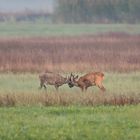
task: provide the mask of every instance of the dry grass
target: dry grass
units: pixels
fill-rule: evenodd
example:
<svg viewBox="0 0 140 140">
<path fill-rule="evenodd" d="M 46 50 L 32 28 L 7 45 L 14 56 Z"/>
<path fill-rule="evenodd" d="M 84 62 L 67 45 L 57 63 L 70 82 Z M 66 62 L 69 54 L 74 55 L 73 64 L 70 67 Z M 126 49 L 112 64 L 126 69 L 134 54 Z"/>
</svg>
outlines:
<svg viewBox="0 0 140 140">
<path fill-rule="evenodd" d="M 81 94 L 74 93 L 70 94 L 62 93 L 44 94 L 27 94 L 23 93 L 25 94 L 1 94 L 0 97 L 0 104 L 1 108 L 3 106 L 30 106 L 34 105 L 49 106 L 62 106 L 77 105 L 88 106 L 107 105 L 116 105 L 120 106 L 125 105 L 130 105 L 139 104 L 140 102 L 140 94 L 130 95 L 122 95 L 106 94 L 100 93 L 96 95 L 97 94 L 85 93 L 79 93 Z"/>
<path fill-rule="evenodd" d="M 96 70 L 105 71 L 119 71 L 123 72 L 130 71 L 136 71 L 140 69 L 140 58 L 139 60 L 140 52 L 140 35 L 131 35 L 123 34 L 112 33 L 105 35 L 91 35 L 75 37 L 63 37 L 31 38 L 0 38 L 0 72 L 10 71 L 15 72 L 38 72 L 46 70 L 53 71 L 84 71 Z"/>
</svg>

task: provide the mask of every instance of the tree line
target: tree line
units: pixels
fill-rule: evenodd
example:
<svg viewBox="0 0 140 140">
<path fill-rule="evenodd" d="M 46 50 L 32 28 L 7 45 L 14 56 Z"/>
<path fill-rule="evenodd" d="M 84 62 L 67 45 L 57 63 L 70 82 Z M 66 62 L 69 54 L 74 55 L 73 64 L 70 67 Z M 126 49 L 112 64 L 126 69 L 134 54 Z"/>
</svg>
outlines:
<svg viewBox="0 0 140 140">
<path fill-rule="evenodd" d="M 12 20 L 17 22 L 22 21 L 32 21 L 34 22 L 39 21 L 57 23 L 140 23 L 140 0 L 54 0 L 54 5 L 55 3 L 54 9 L 52 13 L 48 13 L 45 11 L 39 11 L 41 12 L 33 11 L 28 9 L 24 9 L 26 10 L 19 13 L 4 13 L 0 12 L 0 22 L 6 21 L 10 21 Z"/>
<path fill-rule="evenodd" d="M 40 21 L 41 21 L 41 20 L 46 22 L 50 20 L 50 18 L 51 14 L 43 11 L 39 11 L 39 12 L 27 10 L 25 11 L 11 13 L 13 12 L 10 13 L 9 11 L 8 13 L 0 12 L 0 22 L 10 22 L 8 21 L 12 22 L 10 21 L 14 22 L 29 21 L 33 22 Z"/>
<path fill-rule="evenodd" d="M 56 9 L 57 17 L 56 15 L 58 21 L 66 23 L 82 23 L 80 22 L 87 23 L 111 23 L 117 23 L 115 22 L 124 23 L 136 23 L 140 22 L 140 0 L 58 0 L 58 5 Z"/>
</svg>

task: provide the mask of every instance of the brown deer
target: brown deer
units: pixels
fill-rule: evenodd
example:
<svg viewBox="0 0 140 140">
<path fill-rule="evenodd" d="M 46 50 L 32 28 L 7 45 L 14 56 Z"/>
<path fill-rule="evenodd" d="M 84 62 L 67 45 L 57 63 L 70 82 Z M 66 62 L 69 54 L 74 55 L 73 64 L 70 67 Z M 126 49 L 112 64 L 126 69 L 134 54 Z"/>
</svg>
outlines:
<svg viewBox="0 0 140 140">
<path fill-rule="evenodd" d="M 58 74 L 50 72 L 46 72 L 44 73 L 43 73 L 39 75 L 40 83 L 40 90 L 43 86 L 46 90 L 46 86 L 49 85 L 54 85 L 57 91 L 58 91 L 59 86 L 63 86 L 62 85 L 67 83 L 68 79 L 69 78 L 66 78 Z"/>
<path fill-rule="evenodd" d="M 92 72 L 87 74 L 83 76 L 81 76 L 78 80 L 78 75 L 76 76 L 71 73 L 70 78 L 69 76 L 68 84 L 71 89 L 73 86 L 77 86 L 77 87 L 81 88 L 82 91 L 86 90 L 84 91 L 86 91 L 88 87 L 92 86 L 96 86 L 98 87 L 103 91 L 105 91 L 106 90 L 103 85 L 102 82 L 104 78 L 104 74 L 100 72 Z"/>
</svg>

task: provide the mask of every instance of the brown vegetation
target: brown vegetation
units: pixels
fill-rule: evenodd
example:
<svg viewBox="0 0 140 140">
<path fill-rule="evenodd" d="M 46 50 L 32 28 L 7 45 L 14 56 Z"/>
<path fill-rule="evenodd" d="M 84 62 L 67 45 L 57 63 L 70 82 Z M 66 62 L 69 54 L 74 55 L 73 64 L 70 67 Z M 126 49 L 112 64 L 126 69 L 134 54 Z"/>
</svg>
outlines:
<svg viewBox="0 0 140 140">
<path fill-rule="evenodd" d="M 39 72 L 44 70 L 53 71 L 84 71 L 119 71 L 123 72 L 130 71 L 135 71 L 140 70 L 140 58 L 139 60 L 140 52 L 140 35 L 132 35 L 132 36 L 124 34 L 111 33 L 107 35 L 87 35 L 76 37 L 62 37 L 30 38 L 0 38 L 0 72 L 10 71 L 15 72 Z"/>
<path fill-rule="evenodd" d="M 51 106 L 60 106 L 79 105 L 87 106 L 106 105 L 132 105 L 139 104 L 140 102 L 140 94 L 126 95 L 122 94 L 124 95 L 107 94 L 103 96 L 102 94 L 96 94 L 88 93 L 84 94 L 80 93 L 73 93 L 69 94 L 63 93 L 41 94 L 28 94 L 22 93 L 24 94 L 20 94 L 16 93 L 18 94 L 1 94 L 0 97 L 0 106 L 17 106 L 21 105 L 25 106 L 32 105 Z"/>
</svg>

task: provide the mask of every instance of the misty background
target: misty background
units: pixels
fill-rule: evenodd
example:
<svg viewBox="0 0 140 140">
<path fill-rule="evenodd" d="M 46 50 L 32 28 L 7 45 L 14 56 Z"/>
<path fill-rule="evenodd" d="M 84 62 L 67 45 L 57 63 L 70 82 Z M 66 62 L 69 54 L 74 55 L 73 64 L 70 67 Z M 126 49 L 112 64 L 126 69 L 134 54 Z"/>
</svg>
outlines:
<svg viewBox="0 0 140 140">
<path fill-rule="evenodd" d="M 24 10 L 29 9 L 34 11 L 38 11 L 42 10 L 48 12 L 52 12 L 53 8 L 53 4 L 54 6 L 53 1 L 55 0 L 0 0 L 0 11 L 3 12 L 17 12 L 26 11 Z"/>
<path fill-rule="evenodd" d="M 35 22 L 39 21 L 53 23 L 139 23 L 140 21 L 140 0 L 0 0 L 0 22 L 7 22 L 11 21 L 18 22 L 28 21 L 31 22 Z"/>
</svg>

